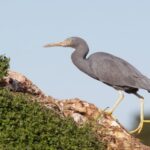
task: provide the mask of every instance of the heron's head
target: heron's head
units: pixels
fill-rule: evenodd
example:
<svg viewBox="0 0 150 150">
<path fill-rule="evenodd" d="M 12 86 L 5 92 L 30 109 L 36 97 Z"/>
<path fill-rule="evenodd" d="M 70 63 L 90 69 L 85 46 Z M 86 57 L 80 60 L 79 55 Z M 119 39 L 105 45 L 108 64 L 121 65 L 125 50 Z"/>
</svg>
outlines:
<svg viewBox="0 0 150 150">
<path fill-rule="evenodd" d="M 45 47 L 52 47 L 57 46 L 66 47 L 70 47 L 74 48 L 78 47 L 81 43 L 85 43 L 86 42 L 82 39 L 78 37 L 71 37 L 69 38 L 68 38 L 65 40 L 61 42 L 54 43 L 50 43 L 44 46 Z"/>
</svg>

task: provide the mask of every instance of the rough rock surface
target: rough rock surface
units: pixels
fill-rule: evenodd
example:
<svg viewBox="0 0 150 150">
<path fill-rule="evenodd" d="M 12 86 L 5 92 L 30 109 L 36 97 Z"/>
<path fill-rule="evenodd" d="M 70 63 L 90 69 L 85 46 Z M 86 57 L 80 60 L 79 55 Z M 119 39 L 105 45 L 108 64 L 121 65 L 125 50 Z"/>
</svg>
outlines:
<svg viewBox="0 0 150 150">
<path fill-rule="evenodd" d="M 108 147 L 107 149 L 110 150 L 150 150 L 150 147 L 143 145 L 139 140 L 135 138 L 131 135 L 128 132 L 117 120 L 102 110 L 98 109 L 95 105 L 89 103 L 81 100 L 77 98 L 73 99 L 63 100 L 57 100 L 53 97 L 47 96 L 35 85 L 28 79 L 23 75 L 19 73 L 13 71 L 9 71 L 8 76 L 4 78 L 4 79 L 0 84 L 1 87 L 6 87 L 10 89 L 15 92 L 18 92 L 29 93 L 34 96 L 38 97 L 39 103 L 50 109 L 52 109 L 64 117 L 71 116 L 78 125 L 80 125 L 88 121 L 92 122 L 93 127 L 97 134 L 100 140 L 106 142 Z"/>
</svg>

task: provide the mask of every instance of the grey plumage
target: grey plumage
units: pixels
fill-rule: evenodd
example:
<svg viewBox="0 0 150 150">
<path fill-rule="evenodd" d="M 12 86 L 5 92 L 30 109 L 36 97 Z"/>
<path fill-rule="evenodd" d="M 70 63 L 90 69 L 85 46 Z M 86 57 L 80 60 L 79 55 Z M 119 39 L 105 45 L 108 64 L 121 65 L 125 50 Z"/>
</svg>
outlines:
<svg viewBox="0 0 150 150">
<path fill-rule="evenodd" d="M 150 79 L 145 76 L 128 62 L 120 58 L 110 54 L 102 52 L 98 52 L 91 55 L 87 58 L 86 57 L 88 53 L 89 49 L 88 46 L 84 40 L 78 37 L 75 37 L 71 38 L 73 45 L 72 45 L 68 47 L 72 47 L 76 49 L 73 53 L 72 56 L 72 60 L 75 65 L 82 71 L 92 77 L 108 85 L 113 87 L 118 90 L 122 90 L 128 93 L 135 93 L 140 89 L 144 89 L 148 91 L 150 91 Z"/>
<path fill-rule="evenodd" d="M 144 89 L 150 92 L 150 79 L 145 76 L 133 66 L 131 64 L 124 60 L 111 54 L 100 52 L 95 53 L 86 58 L 87 54 L 88 54 L 89 50 L 87 43 L 82 39 L 78 37 L 74 37 L 64 40 L 66 41 L 50 44 L 45 45 L 45 47 L 61 46 L 66 47 L 71 47 L 75 49 L 75 51 L 73 52 L 71 57 L 73 62 L 81 71 L 85 73 L 91 77 L 104 83 L 118 90 L 119 95 L 117 100 L 112 108 L 112 109 L 107 113 L 112 114 L 124 97 L 123 91 L 127 92 L 128 93 L 132 93 L 137 96 L 140 100 L 140 122 L 138 126 L 135 130 L 131 131 L 131 133 L 135 133 L 136 132 L 140 133 L 143 127 L 144 122 L 145 123 L 150 123 L 150 120 L 145 120 L 144 117 L 144 97 L 140 95 L 137 93 L 138 89 Z"/>
</svg>

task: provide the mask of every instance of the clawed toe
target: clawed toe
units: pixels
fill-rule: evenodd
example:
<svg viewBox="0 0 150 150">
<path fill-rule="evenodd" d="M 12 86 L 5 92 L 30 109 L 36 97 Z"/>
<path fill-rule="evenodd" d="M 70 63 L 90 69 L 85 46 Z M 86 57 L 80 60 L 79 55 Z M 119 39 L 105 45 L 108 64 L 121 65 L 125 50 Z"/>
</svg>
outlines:
<svg viewBox="0 0 150 150">
<path fill-rule="evenodd" d="M 140 122 L 139 126 L 135 129 L 132 131 L 129 132 L 132 134 L 137 132 L 139 134 L 141 131 L 143 127 L 143 123 L 145 121 Z"/>
<path fill-rule="evenodd" d="M 135 130 L 129 132 L 132 134 L 137 132 L 139 134 L 142 130 L 144 122 L 145 123 L 150 123 L 150 120 L 142 120 L 139 125 Z"/>
</svg>

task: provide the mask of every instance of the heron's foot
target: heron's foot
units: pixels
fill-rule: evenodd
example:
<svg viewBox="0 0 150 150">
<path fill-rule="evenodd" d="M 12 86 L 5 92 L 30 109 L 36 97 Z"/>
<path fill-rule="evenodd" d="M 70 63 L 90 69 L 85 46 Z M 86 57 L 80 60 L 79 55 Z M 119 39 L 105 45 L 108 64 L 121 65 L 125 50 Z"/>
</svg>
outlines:
<svg viewBox="0 0 150 150">
<path fill-rule="evenodd" d="M 114 120 L 118 120 L 117 119 L 113 114 L 113 112 L 111 108 L 110 110 L 108 106 L 107 109 L 106 107 L 103 111 L 106 113 L 104 114 L 110 115 Z"/>
<path fill-rule="evenodd" d="M 116 118 L 112 116 L 112 112 L 113 111 L 107 110 L 109 107 L 107 107 L 103 110 L 100 109 L 99 111 L 103 114 L 106 114 L 111 116 L 114 118 Z M 98 120 L 100 117 L 97 117 Z"/>
<path fill-rule="evenodd" d="M 138 126 L 137 128 L 132 131 L 129 132 L 132 134 L 137 132 L 139 134 L 142 130 L 144 122 L 145 123 L 150 123 L 150 120 L 141 120 L 141 121 Z"/>
<path fill-rule="evenodd" d="M 113 112 L 110 110 L 108 110 L 104 112 L 107 113 L 105 114 L 112 115 Z"/>
<path fill-rule="evenodd" d="M 135 129 L 129 132 L 132 134 L 137 132 L 139 134 L 141 131 L 143 127 L 143 123 L 145 122 L 141 121 L 136 129 Z"/>
<path fill-rule="evenodd" d="M 112 115 L 113 112 L 112 111 L 109 107 L 107 107 L 102 111 L 109 115 Z"/>
</svg>

